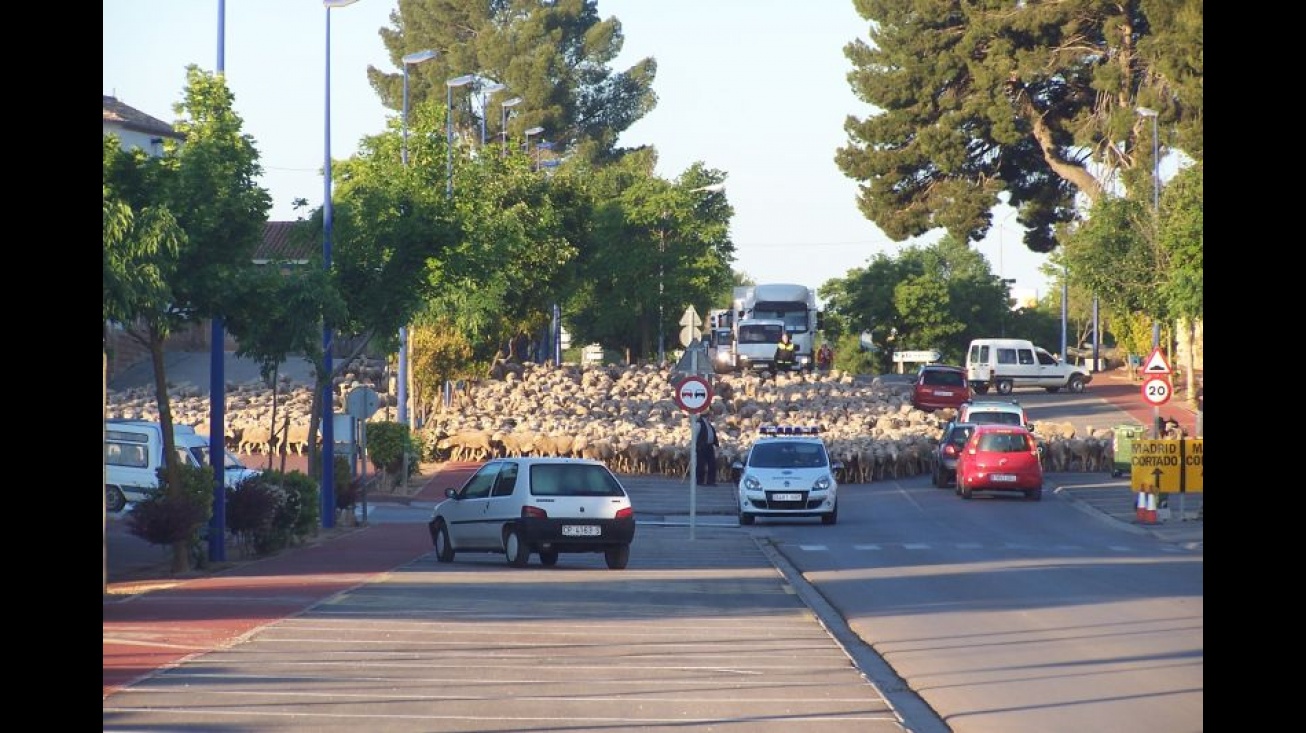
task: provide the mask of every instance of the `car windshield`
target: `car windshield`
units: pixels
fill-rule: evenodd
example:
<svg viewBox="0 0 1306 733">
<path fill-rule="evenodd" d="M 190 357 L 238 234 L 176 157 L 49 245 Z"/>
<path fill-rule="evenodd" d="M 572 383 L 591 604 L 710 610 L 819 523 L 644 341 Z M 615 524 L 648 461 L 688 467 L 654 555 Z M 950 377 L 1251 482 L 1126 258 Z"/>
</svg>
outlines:
<svg viewBox="0 0 1306 733">
<path fill-rule="evenodd" d="M 827 454 L 822 445 L 815 443 L 787 442 L 758 442 L 751 448 L 749 466 L 760 468 L 816 468 L 828 466 Z"/>
<path fill-rule="evenodd" d="M 569 464 L 546 464 L 533 465 L 530 470 L 530 484 L 532 496 L 625 496 L 624 491 L 613 475 L 601 465 Z"/>
<path fill-rule="evenodd" d="M 1026 452 L 1030 450 L 1027 440 L 1029 436 L 1016 433 L 1001 432 L 1003 433 L 988 433 L 980 436 L 978 443 L 978 449 L 985 452 L 1004 453 Z"/>
</svg>

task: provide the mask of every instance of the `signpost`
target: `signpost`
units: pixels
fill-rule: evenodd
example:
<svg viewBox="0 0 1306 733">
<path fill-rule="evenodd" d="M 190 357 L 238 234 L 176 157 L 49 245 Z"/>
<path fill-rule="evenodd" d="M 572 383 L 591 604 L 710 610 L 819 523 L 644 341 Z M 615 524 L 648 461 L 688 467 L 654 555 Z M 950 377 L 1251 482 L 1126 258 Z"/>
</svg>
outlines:
<svg viewBox="0 0 1306 733">
<path fill-rule="evenodd" d="M 1172 391 L 1171 385 L 1167 376 L 1149 376 L 1144 380 L 1141 390 L 1145 401 L 1154 406 L 1158 407 L 1168 402 L 1171 397 Z"/>
<path fill-rule="evenodd" d="M 701 337 L 701 332 L 702 320 L 692 305 L 688 306 L 678 323 L 683 327 L 680 333 L 680 341 L 682 345 L 687 348 L 693 343 L 697 342 Z"/>
<path fill-rule="evenodd" d="M 680 408 L 691 415 L 690 430 L 689 473 L 691 491 L 690 496 L 690 539 L 695 540 L 696 515 L 697 459 L 696 449 L 698 424 L 694 416 L 707 410 L 710 406 L 713 395 L 710 380 L 706 377 L 692 373 L 674 385 L 673 399 Z M 696 351 L 690 349 L 691 359 L 696 362 Z M 694 362 L 693 367 L 698 367 Z"/>
</svg>

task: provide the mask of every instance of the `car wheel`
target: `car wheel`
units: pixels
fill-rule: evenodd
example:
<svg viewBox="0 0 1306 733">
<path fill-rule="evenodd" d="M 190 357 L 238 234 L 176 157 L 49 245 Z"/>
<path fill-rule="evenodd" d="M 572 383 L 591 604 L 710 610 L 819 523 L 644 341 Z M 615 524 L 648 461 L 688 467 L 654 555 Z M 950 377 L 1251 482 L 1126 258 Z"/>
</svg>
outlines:
<svg viewBox="0 0 1306 733">
<path fill-rule="evenodd" d="M 608 548 L 604 551 L 606 564 L 609 569 L 618 570 L 627 568 L 629 558 L 630 546 L 627 544 Z"/>
<path fill-rule="evenodd" d="M 1077 374 L 1071 376 L 1067 386 L 1070 392 L 1073 393 L 1078 394 L 1083 392 L 1085 387 L 1083 377 Z"/>
<path fill-rule="evenodd" d="M 987 394 L 989 390 L 989 387 L 986 383 L 981 385 L 976 385 L 972 387 L 975 392 L 981 395 Z"/>
<path fill-rule="evenodd" d="M 966 500 L 972 499 L 972 489 L 959 478 L 958 481 L 958 491 L 961 497 Z"/>
<path fill-rule="evenodd" d="M 933 469 L 931 478 L 932 480 L 932 485 L 937 488 L 941 488 L 944 486 L 939 468 L 937 466 Z"/>
<path fill-rule="evenodd" d="M 541 550 L 538 554 L 542 565 L 549 567 L 551 567 L 557 564 L 559 557 L 559 553 L 555 550 Z"/>
<path fill-rule="evenodd" d="M 755 521 L 754 515 L 746 513 L 740 513 L 739 517 L 739 521 L 740 525 L 753 525 Z"/>
<path fill-rule="evenodd" d="M 452 546 L 447 526 L 442 520 L 435 527 L 433 531 L 433 541 L 436 552 L 437 560 L 444 563 L 451 562 L 455 556 L 455 552 Z"/>
<path fill-rule="evenodd" d="M 504 539 L 505 554 L 509 565 L 515 567 L 525 567 L 529 561 L 530 551 L 529 546 L 524 542 L 519 531 L 511 528 L 506 531 Z"/>
<path fill-rule="evenodd" d="M 1010 395 L 1013 389 L 1013 382 L 1009 379 L 998 380 L 995 384 L 996 390 L 1000 395 Z"/>
<path fill-rule="evenodd" d="M 116 487 L 106 485 L 105 490 L 106 490 L 105 505 L 107 511 L 111 513 L 117 513 L 122 511 L 126 505 L 126 500 L 124 494 Z"/>
<path fill-rule="evenodd" d="M 1025 494 L 1026 498 L 1031 501 L 1040 501 L 1042 497 L 1042 488 L 1026 491 Z"/>
<path fill-rule="evenodd" d="M 823 525 L 833 525 L 837 523 L 838 513 L 836 504 L 835 509 L 828 514 L 822 515 L 821 520 Z"/>
</svg>

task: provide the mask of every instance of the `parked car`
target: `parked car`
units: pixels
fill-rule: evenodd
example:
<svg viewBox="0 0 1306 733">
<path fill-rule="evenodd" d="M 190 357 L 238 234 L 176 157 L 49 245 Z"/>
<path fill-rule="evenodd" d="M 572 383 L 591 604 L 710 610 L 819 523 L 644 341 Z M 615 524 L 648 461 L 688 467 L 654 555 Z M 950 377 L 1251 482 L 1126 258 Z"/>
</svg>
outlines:
<svg viewBox="0 0 1306 733">
<path fill-rule="evenodd" d="M 603 553 L 608 569 L 626 568 L 636 522 L 629 496 L 617 478 L 603 463 L 582 458 L 499 458 L 486 463 L 458 488 L 446 488 L 446 499 L 436 506 L 428 526 L 439 562 L 451 562 L 459 552 L 503 553 L 511 566 L 524 567 L 532 553 L 538 554 L 542 566 L 554 566 L 562 553 Z"/>
<path fill-rule="evenodd" d="M 823 524 L 836 524 L 838 515 L 836 471 L 843 467 L 842 461 L 831 461 L 827 448 L 816 426 L 767 426 L 759 427 L 759 435 L 743 459 L 732 462 L 732 468 L 738 472 L 739 523 L 750 526 L 759 517 L 820 517 Z"/>
<path fill-rule="evenodd" d="M 1043 478 L 1039 448 L 1033 435 L 1026 427 L 995 424 L 981 424 L 976 426 L 959 455 L 956 467 L 956 492 L 964 499 L 971 499 L 976 492 L 1022 492 L 1027 499 L 1038 501 L 1042 498 Z"/>
<path fill-rule="evenodd" d="M 985 395 L 992 386 L 999 394 L 1008 395 L 1015 387 L 1041 387 L 1050 392 L 1057 392 L 1064 388 L 1073 393 L 1081 393 L 1094 376 L 1086 367 L 1069 364 L 1028 340 L 1001 338 L 981 338 L 972 340 L 968 347 L 965 365 L 970 384 L 977 393 Z"/>
<path fill-rule="evenodd" d="M 1032 431 L 1033 427 L 1024 408 L 1014 400 L 991 400 L 973 400 L 962 405 L 958 411 L 957 422 L 967 422 L 977 424 L 1004 424 L 1024 427 Z"/>
<path fill-rule="evenodd" d="M 936 364 L 926 364 L 919 368 L 913 388 L 911 404 L 918 409 L 929 412 L 946 408 L 956 409 L 972 399 L 972 393 L 967 380 L 965 368 L 959 366 Z"/>
<path fill-rule="evenodd" d="M 975 427 L 974 423 L 961 423 L 953 421 L 947 424 L 944 429 L 943 435 L 936 450 L 936 457 L 932 474 L 933 485 L 938 488 L 945 488 L 955 482 L 957 461 L 960 453 Z"/>
<path fill-rule="evenodd" d="M 111 513 L 123 512 L 129 502 L 142 501 L 158 490 L 158 471 L 164 464 L 163 430 L 160 422 L 132 419 L 112 418 L 106 421 L 104 434 L 105 488 L 105 510 Z M 208 437 L 198 434 L 191 425 L 174 424 L 173 434 L 174 448 L 181 463 L 193 466 L 209 466 L 210 441 Z M 259 470 L 246 468 L 237 457 L 224 449 L 223 461 L 225 486 L 236 487 L 247 478 L 260 474 Z"/>
</svg>

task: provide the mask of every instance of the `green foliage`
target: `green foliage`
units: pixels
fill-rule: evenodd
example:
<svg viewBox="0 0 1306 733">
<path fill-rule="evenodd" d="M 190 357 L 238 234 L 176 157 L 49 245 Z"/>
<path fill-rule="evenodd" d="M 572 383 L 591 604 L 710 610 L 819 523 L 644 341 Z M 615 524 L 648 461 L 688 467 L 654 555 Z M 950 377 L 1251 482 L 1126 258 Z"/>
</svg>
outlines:
<svg viewBox="0 0 1306 733">
<path fill-rule="evenodd" d="M 1163 143 L 1200 160 L 1203 148 L 1203 3 L 1199 0 L 1164 2 L 1114 3 L 954 3 L 857 2 L 857 10 L 870 23 L 869 42 L 856 38 L 844 48 L 853 69 L 848 78 L 858 98 L 874 106 L 874 114 L 844 123 L 851 143 L 835 152 L 838 167 L 861 185 L 858 201 L 862 213 L 898 242 L 941 228 L 960 241 L 979 241 L 993 224 L 991 214 L 1004 192 L 1028 229 L 1024 242 L 1031 251 L 1045 253 L 1057 248 L 1057 227 L 1075 220 L 1078 194 L 1097 202 L 1106 192 L 1104 181 L 1120 180 L 1129 191 L 1150 187 L 1152 126 L 1134 111 L 1140 105 L 1160 112 L 1156 122 L 1169 132 Z"/>
<path fill-rule="evenodd" d="M 334 455 L 334 490 L 336 507 L 338 511 L 351 511 L 358 501 L 361 493 L 361 482 L 353 480 L 351 468 L 348 459 L 344 456 L 338 454 Z"/>
<path fill-rule="evenodd" d="M 317 485 L 309 477 L 298 471 L 288 473 L 266 471 L 243 481 L 236 487 L 228 488 L 225 501 L 227 529 L 238 537 L 241 543 L 256 555 L 266 555 L 274 553 L 313 534 L 316 530 L 318 519 Z"/>
<path fill-rule="evenodd" d="M 620 53 L 624 39 L 618 19 L 600 17 L 596 2 L 485 2 L 481 0 L 400 0 L 392 18 L 394 25 L 379 30 L 389 55 L 384 69 L 369 65 L 368 80 L 388 109 L 403 109 L 403 55 L 415 49 L 440 49 L 439 57 L 408 68 L 410 109 L 427 103 L 444 107 L 449 96 L 445 81 L 473 70 L 508 87 L 483 110 L 473 99 L 476 90 L 463 87 L 452 90 L 456 133 L 479 139 L 482 122 L 489 140 L 501 140 L 502 124 L 506 118 L 510 141 L 521 141 L 525 129 L 542 126 L 550 140 L 574 141 L 574 150 L 589 160 L 612 156 L 619 135 L 653 109 L 657 99 L 652 89 L 657 67 L 654 58 L 644 58 L 623 71 L 614 71 L 608 66 Z M 505 117 L 496 103 L 514 95 L 525 100 Z"/>
<path fill-rule="evenodd" d="M 366 430 L 367 447 L 370 460 L 375 468 L 396 477 L 401 473 L 405 454 L 408 456 L 408 466 L 410 476 L 417 469 L 418 449 L 407 425 L 396 422 L 368 422 Z"/>
<path fill-rule="evenodd" d="M 177 491 L 169 491 L 166 468 L 158 469 L 159 490 L 150 494 L 145 500 L 135 503 L 128 515 L 128 529 L 134 535 L 152 544 L 167 545 L 197 542 L 201 530 L 210 519 L 213 496 L 213 476 L 210 468 L 183 464 L 178 466 L 181 483 Z"/>
</svg>

